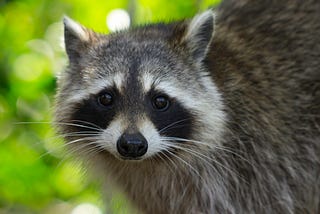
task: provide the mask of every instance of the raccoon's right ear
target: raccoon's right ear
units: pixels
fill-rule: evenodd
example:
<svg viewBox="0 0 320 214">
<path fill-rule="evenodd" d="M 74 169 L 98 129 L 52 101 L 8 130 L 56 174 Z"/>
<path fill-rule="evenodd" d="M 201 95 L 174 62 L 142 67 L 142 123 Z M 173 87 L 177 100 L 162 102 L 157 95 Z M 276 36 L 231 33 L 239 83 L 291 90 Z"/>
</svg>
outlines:
<svg viewBox="0 0 320 214">
<path fill-rule="evenodd" d="M 78 23 L 70 18 L 66 16 L 65 15 L 63 19 L 64 27 L 64 39 L 66 51 L 68 56 L 71 63 L 76 61 L 80 58 L 81 54 L 85 52 L 92 43 L 97 40 L 98 37 L 97 34 Z"/>
</svg>

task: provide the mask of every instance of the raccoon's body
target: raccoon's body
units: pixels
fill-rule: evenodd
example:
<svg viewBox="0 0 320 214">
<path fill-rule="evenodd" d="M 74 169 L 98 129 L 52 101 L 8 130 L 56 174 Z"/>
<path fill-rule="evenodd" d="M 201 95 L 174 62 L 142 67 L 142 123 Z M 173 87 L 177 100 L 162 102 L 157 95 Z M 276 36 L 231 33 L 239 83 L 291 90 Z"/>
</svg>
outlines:
<svg viewBox="0 0 320 214">
<path fill-rule="evenodd" d="M 65 23 L 65 43 L 70 62 L 69 68 L 59 80 L 56 110 L 56 123 L 72 149 L 79 152 L 102 181 L 113 180 L 142 213 L 260 213 L 320 213 L 320 0 L 295 1 L 237 0 L 225 0 L 215 12 L 216 20 L 211 11 L 204 12 L 191 20 L 165 24 L 148 25 L 109 35 L 97 34 L 66 18 Z"/>
</svg>

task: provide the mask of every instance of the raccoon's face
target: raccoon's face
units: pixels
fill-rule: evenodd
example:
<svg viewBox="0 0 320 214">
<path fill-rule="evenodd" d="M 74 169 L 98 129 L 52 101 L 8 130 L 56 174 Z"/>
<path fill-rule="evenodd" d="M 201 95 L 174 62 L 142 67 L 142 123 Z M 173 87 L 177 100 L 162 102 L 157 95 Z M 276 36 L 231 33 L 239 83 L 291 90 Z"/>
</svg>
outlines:
<svg viewBox="0 0 320 214">
<path fill-rule="evenodd" d="M 221 98 L 217 89 L 203 67 L 202 62 L 205 57 L 211 41 L 213 32 L 213 13 L 209 11 L 197 16 L 190 22 L 184 22 L 167 25 L 152 25 L 106 36 L 97 34 L 65 17 L 65 43 L 70 62 L 69 68 L 59 80 L 59 91 L 57 96 L 56 121 L 62 133 L 73 143 L 82 144 L 84 150 L 91 151 L 106 151 L 118 158 L 133 160 L 154 157 L 165 152 L 172 155 L 189 143 L 198 145 L 200 147 L 213 145 L 219 143 L 225 119 Z"/>
</svg>

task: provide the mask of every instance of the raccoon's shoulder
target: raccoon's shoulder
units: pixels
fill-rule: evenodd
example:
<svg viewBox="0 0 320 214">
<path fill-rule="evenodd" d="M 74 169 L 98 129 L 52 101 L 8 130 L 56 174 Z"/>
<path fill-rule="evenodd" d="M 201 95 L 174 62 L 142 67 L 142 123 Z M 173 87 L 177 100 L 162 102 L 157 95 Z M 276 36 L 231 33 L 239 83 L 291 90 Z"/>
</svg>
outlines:
<svg viewBox="0 0 320 214">
<path fill-rule="evenodd" d="M 299 26 L 307 24 L 311 24 L 312 20 L 315 21 L 320 19 L 314 19 L 320 17 L 320 1 L 316 0 L 293 1 L 289 0 L 276 1 L 254 0 L 224 0 L 218 7 L 219 11 L 219 15 L 218 19 L 225 24 L 229 23 L 230 25 L 234 26 L 238 25 L 244 27 L 244 26 L 248 27 L 252 25 L 258 26 L 260 22 L 266 22 L 270 23 L 274 22 L 278 22 L 280 23 L 286 21 L 294 25 L 295 26 Z"/>
<path fill-rule="evenodd" d="M 236 32 L 243 37 L 253 38 L 262 35 L 262 37 L 267 38 L 271 41 L 276 41 L 270 39 L 278 38 L 277 42 L 282 41 L 278 46 L 287 41 L 291 41 L 299 39 L 301 40 L 305 40 L 309 38 L 319 38 L 320 34 L 320 1 L 316 0 L 294 1 L 287 0 L 279 1 L 251 0 L 224 0 L 218 8 L 217 23 L 225 27 L 229 31 Z"/>
</svg>

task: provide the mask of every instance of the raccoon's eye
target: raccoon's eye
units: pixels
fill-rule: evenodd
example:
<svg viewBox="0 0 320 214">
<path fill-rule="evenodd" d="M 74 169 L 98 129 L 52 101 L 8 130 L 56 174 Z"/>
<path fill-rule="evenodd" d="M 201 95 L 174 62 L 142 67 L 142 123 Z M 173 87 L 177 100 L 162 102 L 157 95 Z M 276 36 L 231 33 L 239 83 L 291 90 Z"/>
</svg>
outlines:
<svg viewBox="0 0 320 214">
<path fill-rule="evenodd" d="M 158 96 L 157 96 L 153 98 L 153 103 L 152 101 L 153 107 L 157 110 L 163 111 L 167 110 L 170 104 L 169 100 L 166 96 L 162 95 Z"/>
<path fill-rule="evenodd" d="M 103 94 L 98 97 L 98 103 L 103 106 L 110 106 L 113 102 L 113 98 L 111 94 L 107 93 Z"/>
</svg>

